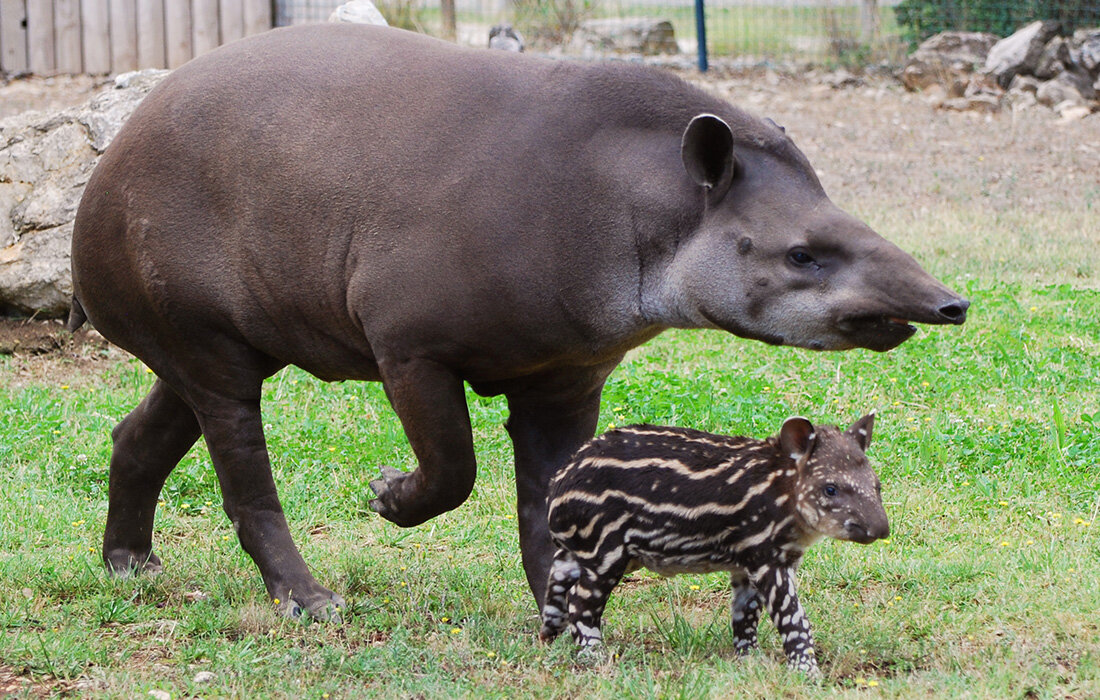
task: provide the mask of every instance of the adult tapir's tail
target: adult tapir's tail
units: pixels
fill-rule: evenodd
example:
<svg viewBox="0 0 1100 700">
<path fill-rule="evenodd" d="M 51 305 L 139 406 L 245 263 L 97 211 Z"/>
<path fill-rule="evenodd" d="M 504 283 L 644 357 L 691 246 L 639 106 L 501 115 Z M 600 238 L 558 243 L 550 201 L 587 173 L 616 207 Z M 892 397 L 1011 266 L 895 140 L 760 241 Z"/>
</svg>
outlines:
<svg viewBox="0 0 1100 700">
<path fill-rule="evenodd" d="M 80 328 L 87 320 L 87 316 L 82 306 L 74 294 L 72 298 L 72 303 L 69 315 L 67 320 L 66 327 L 68 331 L 73 332 Z"/>
</svg>

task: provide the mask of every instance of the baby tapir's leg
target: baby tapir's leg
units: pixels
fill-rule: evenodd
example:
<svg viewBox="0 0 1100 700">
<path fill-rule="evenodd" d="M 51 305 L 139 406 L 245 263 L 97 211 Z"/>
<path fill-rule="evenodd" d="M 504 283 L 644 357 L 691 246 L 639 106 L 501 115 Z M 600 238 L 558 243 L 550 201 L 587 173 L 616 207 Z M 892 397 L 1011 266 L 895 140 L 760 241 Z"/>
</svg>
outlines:
<svg viewBox="0 0 1100 700">
<path fill-rule="evenodd" d="M 580 573 L 578 580 L 570 592 L 568 606 L 570 631 L 575 642 L 582 647 L 593 647 L 602 644 L 601 619 L 606 603 L 610 594 L 625 573 L 628 561 L 623 557 L 608 567 L 607 562 L 587 561 L 579 561 Z M 601 566 L 607 567 L 606 571 L 600 572 Z"/>
<path fill-rule="evenodd" d="M 763 567 L 751 573 L 751 581 L 765 602 L 771 617 L 780 635 L 789 666 L 812 675 L 819 675 L 814 649 L 811 630 L 806 614 L 797 597 L 794 570 L 790 568 L 779 568 Z"/>
<path fill-rule="evenodd" d="M 573 554 L 560 546 L 555 554 L 548 578 L 546 598 L 542 612 L 542 625 L 539 635 L 540 641 L 549 642 L 556 638 L 567 626 L 567 601 L 569 592 L 580 577 L 580 569 Z"/>
<path fill-rule="evenodd" d="M 731 626 L 733 632 L 736 652 L 740 655 L 746 654 L 757 646 L 757 631 L 762 603 L 761 597 L 749 579 L 746 571 L 739 570 L 731 572 L 731 587 L 732 591 L 731 612 Z"/>
</svg>

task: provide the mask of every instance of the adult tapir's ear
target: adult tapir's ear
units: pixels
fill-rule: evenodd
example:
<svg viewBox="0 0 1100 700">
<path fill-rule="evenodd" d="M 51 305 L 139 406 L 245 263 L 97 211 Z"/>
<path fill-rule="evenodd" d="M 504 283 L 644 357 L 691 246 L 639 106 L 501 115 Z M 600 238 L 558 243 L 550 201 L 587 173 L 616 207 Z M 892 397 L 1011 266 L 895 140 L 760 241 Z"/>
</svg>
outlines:
<svg viewBox="0 0 1100 700">
<path fill-rule="evenodd" d="M 815 444 L 816 436 L 814 427 L 807 419 L 796 416 L 787 419 L 782 426 L 779 437 L 780 446 L 785 454 L 790 456 L 799 467 L 803 466 L 811 453 Z"/>
<path fill-rule="evenodd" d="M 853 437 L 861 447 L 863 451 L 867 451 L 871 438 L 875 414 L 872 410 L 872 412 L 853 423 L 847 430 L 846 433 Z"/>
<path fill-rule="evenodd" d="M 687 172 L 695 182 L 708 190 L 708 197 L 712 199 L 721 199 L 729 188 L 736 169 L 736 159 L 733 149 L 733 136 L 728 124 L 720 118 L 712 114 L 703 113 L 693 118 L 685 130 L 682 138 L 681 151 L 682 159 Z"/>
</svg>

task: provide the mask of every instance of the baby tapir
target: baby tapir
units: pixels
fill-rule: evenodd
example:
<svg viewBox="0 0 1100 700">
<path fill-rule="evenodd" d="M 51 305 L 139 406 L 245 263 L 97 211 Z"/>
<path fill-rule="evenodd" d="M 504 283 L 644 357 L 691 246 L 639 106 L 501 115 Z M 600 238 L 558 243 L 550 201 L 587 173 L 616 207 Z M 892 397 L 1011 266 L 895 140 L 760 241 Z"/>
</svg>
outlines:
<svg viewBox="0 0 1100 700">
<path fill-rule="evenodd" d="M 608 597 L 623 575 L 642 566 L 664 575 L 730 570 L 733 593 L 731 620 L 738 654 L 755 648 L 761 606 L 765 605 L 780 634 L 789 665 L 812 674 L 817 672 L 810 625 L 796 594 L 795 571 L 807 547 L 824 536 L 865 543 L 889 536 L 889 524 L 881 499 L 880 481 L 864 456 L 872 434 L 873 412 L 843 431 L 833 426 L 813 426 L 807 419 L 795 416 L 785 421 L 778 436 L 762 440 L 718 435 L 684 428 L 641 425 L 612 430 L 585 444 L 552 481 L 549 494 L 549 527 L 557 549 L 549 577 L 540 638 L 549 642 L 568 625 L 575 641 L 584 647 L 601 643 L 601 616 Z"/>
</svg>

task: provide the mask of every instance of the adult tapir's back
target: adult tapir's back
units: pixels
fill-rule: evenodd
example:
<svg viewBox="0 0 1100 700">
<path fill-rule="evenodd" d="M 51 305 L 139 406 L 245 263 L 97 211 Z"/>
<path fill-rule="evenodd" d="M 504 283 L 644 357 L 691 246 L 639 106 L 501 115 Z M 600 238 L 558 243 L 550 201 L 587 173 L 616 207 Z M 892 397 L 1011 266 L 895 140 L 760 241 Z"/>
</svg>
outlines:
<svg viewBox="0 0 1100 700">
<path fill-rule="evenodd" d="M 498 379 L 552 362 L 604 360 L 656 332 L 640 315 L 637 237 L 640 229 L 681 225 L 683 203 L 694 196 L 680 160 L 680 135 L 694 113 L 722 110 L 722 103 L 664 73 L 625 66 L 584 66 L 459 47 L 397 30 L 341 25 L 284 29 L 226 46 L 179 69 L 147 97 L 102 160 L 83 203 L 73 246 L 77 294 L 97 326 L 140 355 L 145 339 L 162 324 L 230 326 L 261 351 L 328 377 L 372 376 L 366 359 L 403 343 L 450 354 L 470 379 Z M 120 327 L 96 304 L 133 305 L 152 316 L 138 329 Z"/>
</svg>

